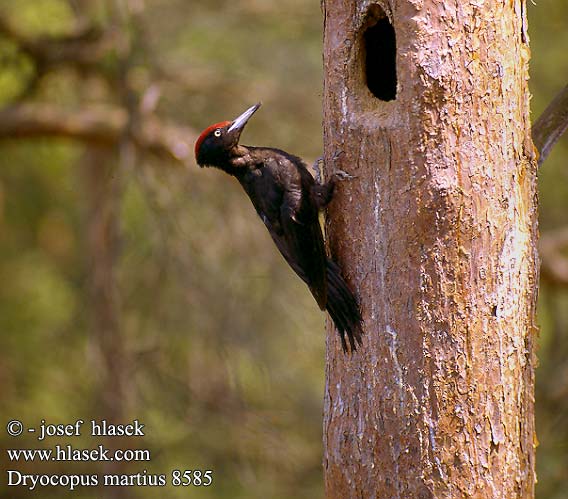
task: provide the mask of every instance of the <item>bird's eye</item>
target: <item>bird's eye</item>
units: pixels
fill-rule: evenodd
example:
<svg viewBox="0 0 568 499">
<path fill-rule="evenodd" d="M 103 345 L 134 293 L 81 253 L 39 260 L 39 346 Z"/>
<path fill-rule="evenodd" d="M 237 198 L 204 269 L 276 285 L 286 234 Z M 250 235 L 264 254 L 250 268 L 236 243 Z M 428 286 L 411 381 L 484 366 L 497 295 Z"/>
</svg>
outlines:
<svg viewBox="0 0 568 499">
<path fill-rule="evenodd" d="M 214 136 L 216 137 L 220 137 L 221 135 L 221 131 L 222 130 L 218 129 L 214 131 Z"/>
</svg>

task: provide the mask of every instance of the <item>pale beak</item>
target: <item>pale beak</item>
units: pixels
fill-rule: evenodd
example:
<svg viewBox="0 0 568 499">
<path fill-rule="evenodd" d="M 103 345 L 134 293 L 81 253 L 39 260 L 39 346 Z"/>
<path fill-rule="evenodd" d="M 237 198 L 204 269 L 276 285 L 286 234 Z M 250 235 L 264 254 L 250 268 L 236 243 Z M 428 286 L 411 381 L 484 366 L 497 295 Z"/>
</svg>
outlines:
<svg viewBox="0 0 568 499">
<path fill-rule="evenodd" d="M 261 104 L 262 103 L 258 103 L 253 106 L 249 108 L 234 120 L 231 124 L 227 131 L 230 133 L 238 132 L 238 136 L 254 113 L 260 108 Z"/>
</svg>

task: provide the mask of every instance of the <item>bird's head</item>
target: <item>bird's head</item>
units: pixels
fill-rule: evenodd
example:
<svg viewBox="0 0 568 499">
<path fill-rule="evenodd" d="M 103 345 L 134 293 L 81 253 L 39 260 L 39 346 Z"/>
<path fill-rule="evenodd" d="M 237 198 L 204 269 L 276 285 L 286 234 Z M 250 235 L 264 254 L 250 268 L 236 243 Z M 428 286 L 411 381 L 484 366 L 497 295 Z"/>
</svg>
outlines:
<svg viewBox="0 0 568 499">
<path fill-rule="evenodd" d="M 195 154 L 196 160 L 199 166 L 221 166 L 231 158 L 231 154 L 233 150 L 238 144 L 240 136 L 248 121 L 262 104 L 258 103 L 248 109 L 232 121 L 225 121 L 211 125 L 202 132 L 195 143 Z"/>
</svg>

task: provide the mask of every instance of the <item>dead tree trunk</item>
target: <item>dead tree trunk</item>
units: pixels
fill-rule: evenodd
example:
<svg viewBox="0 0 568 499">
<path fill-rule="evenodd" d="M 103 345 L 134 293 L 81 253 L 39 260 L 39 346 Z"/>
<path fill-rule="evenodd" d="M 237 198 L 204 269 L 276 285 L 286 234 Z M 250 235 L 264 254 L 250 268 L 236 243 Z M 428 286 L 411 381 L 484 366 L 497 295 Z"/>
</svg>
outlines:
<svg viewBox="0 0 568 499">
<path fill-rule="evenodd" d="M 525 2 L 408 0 L 325 0 L 324 70 L 325 74 L 324 104 L 325 156 L 328 171 L 339 168 L 358 177 L 341 185 L 327 215 L 331 251 L 360 297 L 365 323 L 364 345 L 352 356 L 343 355 L 335 332 L 328 330 L 324 431 L 324 469 L 327 498 L 533 498 L 535 436 L 533 411 L 535 312 L 538 276 L 536 248 L 536 160 L 530 134 L 527 62 L 529 57 Z"/>
</svg>

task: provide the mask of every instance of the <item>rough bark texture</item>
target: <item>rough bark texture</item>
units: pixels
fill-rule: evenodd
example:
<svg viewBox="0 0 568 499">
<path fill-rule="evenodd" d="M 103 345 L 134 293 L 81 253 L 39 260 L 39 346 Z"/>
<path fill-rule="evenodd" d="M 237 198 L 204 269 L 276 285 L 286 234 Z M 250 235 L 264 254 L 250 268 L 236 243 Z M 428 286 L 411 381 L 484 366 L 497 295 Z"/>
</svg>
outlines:
<svg viewBox="0 0 568 499">
<path fill-rule="evenodd" d="M 535 308 L 538 273 L 536 249 L 536 159 L 530 133 L 527 65 L 529 54 L 524 1 L 462 1 L 412 0 L 375 3 L 369 19 L 369 0 L 325 0 L 324 70 L 325 74 L 324 109 L 326 171 L 340 168 L 358 177 L 341 185 L 328 213 L 331 252 L 344 269 L 345 276 L 360 296 L 365 322 L 364 345 L 352 356 L 343 355 L 335 332 L 328 330 L 324 431 L 324 469 L 327 498 L 533 498 L 535 441 L 533 407 L 535 324 Z M 366 86 L 364 30 L 384 13 L 396 31 L 397 99 L 385 103 L 372 95 Z"/>
</svg>

